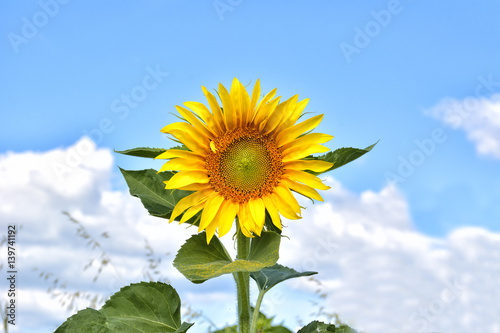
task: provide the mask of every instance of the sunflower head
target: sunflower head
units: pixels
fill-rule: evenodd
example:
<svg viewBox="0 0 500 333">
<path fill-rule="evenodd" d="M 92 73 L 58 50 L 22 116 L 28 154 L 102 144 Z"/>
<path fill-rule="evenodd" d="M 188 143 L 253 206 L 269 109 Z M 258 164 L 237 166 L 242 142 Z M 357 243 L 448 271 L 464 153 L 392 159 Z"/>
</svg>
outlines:
<svg viewBox="0 0 500 333">
<path fill-rule="evenodd" d="M 173 210 L 170 222 L 182 215 L 180 222 L 185 222 L 201 211 L 199 231 L 206 230 L 208 243 L 217 230 L 219 238 L 229 231 L 236 217 L 239 227 L 245 236 L 261 235 L 267 211 L 274 225 L 281 229 L 281 215 L 289 219 L 301 219 L 301 209 L 292 191 L 313 199 L 323 201 L 316 189 L 324 190 L 329 188 L 317 177 L 306 171 L 321 172 L 329 169 L 334 164 L 319 160 L 305 159 L 308 155 L 329 151 L 323 144 L 334 137 L 319 133 L 309 133 L 321 122 L 322 114 L 297 123 L 309 99 L 298 101 L 297 94 L 280 104 L 280 97 L 275 97 L 276 88 L 260 99 L 260 84 L 258 79 L 250 96 L 238 80 L 234 78 L 230 92 L 220 83 L 218 92 L 221 103 L 204 87 L 202 87 L 209 106 L 196 102 L 185 102 L 185 107 L 176 106 L 177 110 L 185 121 L 173 123 L 163 128 L 162 132 L 170 134 L 185 145 L 187 150 L 171 149 L 156 157 L 168 160 L 158 172 L 169 170 L 178 171 L 166 184 L 166 189 L 180 189 L 194 192 L 179 201 Z"/>
</svg>

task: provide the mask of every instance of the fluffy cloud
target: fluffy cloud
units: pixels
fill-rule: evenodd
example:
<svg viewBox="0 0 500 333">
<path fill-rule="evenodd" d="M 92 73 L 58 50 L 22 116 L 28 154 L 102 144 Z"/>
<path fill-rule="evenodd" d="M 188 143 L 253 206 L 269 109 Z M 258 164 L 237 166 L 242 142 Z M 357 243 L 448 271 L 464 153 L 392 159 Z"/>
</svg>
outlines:
<svg viewBox="0 0 500 333">
<path fill-rule="evenodd" d="M 498 304 L 500 271 L 500 235 L 478 228 L 459 228 L 445 238 L 428 237 L 414 229 L 406 201 L 395 186 L 388 186 L 377 192 L 366 191 L 358 195 L 346 190 L 338 181 L 328 178 L 332 189 L 324 193 L 325 203 L 312 204 L 304 199 L 302 205 L 308 207 L 302 220 L 285 222 L 290 240 L 283 237 L 280 262 L 298 270 L 312 270 L 320 272 L 317 278 L 321 284 L 303 278 L 290 281 L 270 292 L 264 302 L 264 310 L 294 329 L 296 315 L 304 320 L 312 319 L 309 299 L 319 300 L 313 295 L 318 289 L 327 296 L 322 302 L 326 312 L 338 312 L 342 319 L 369 333 L 412 332 L 500 332 Z M 97 149 L 90 140 L 83 138 L 72 147 L 45 152 L 8 153 L 0 156 L 0 220 L 23 227 L 18 235 L 19 291 L 19 326 L 13 327 L 13 332 L 42 332 L 54 330 L 70 313 L 45 291 L 56 277 L 67 284 L 66 288 L 57 288 L 59 292 L 81 290 L 106 297 L 124 285 L 145 279 L 146 255 L 145 238 L 158 253 L 170 252 L 160 268 L 162 276 L 168 277 L 185 303 L 189 303 L 219 324 L 231 323 L 235 315 L 233 283 L 230 276 L 195 285 L 185 281 L 170 263 L 181 244 L 195 231 L 148 216 L 138 199 L 130 196 L 127 191 L 112 189 L 110 180 L 115 176 L 112 153 L 106 149 Z M 102 247 L 91 249 L 82 238 L 76 235 L 76 226 L 61 211 L 68 211 Z M 92 258 L 98 258 L 103 251 L 110 260 L 96 282 L 92 282 L 99 266 L 96 262 L 84 272 L 82 267 Z M 52 273 L 47 281 L 37 277 L 40 271 Z M 233 246 L 230 236 L 222 239 L 231 250 Z M 206 326 L 195 325 L 193 332 L 206 331 Z M 89 304 L 82 299 L 76 306 L 83 308 Z M 101 237 L 106 231 L 110 238 Z"/>
<path fill-rule="evenodd" d="M 440 120 L 446 124 L 456 129 L 462 129 L 466 134 L 468 139 L 475 143 L 476 149 L 480 154 L 492 156 L 496 158 L 500 158 L 500 94 L 494 94 L 490 98 L 480 97 L 472 97 L 461 100 L 449 98 L 444 99 L 434 106 L 425 111 L 426 113 Z"/>
<path fill-rule="evenodd" d="M 366 191 L 359 196 L 355 196 L 346 190 L 336 181 L 330 180 L 331 189 L 325 197 L 325 204 L 313 206 L 301 222 L 290 222 L 286 232 L 293 240 L 283 241 L 281 259 L 284 264 L 303 270 L 319 271 L 320 290 L 327 295 L 324 305 L 327 312 L 337 312 L 343 320 L 368 333 L 437 332 L 500 332 L 498 321 L 500 310 L 498 299 L 500 288 L 500 235 L 478 228 L 459 228 L 444 238 L 435 238 L 424 235 L 413 228 L 408 212 L 406 201 L 394 186 L 389 185 L 379 192 Z M 292 289 L 313 292 L 318 289 L 317 283 L 305 280 L 298 280 L 291 284 Z"/>
<path fill-rule="evenodd" d="M 152 257 L 165 260 L 160 267 L 161 274 L 156 274 L 152 278 L 166 277 L 173 282 L 181 279 L 181 275 L 170 265 L 175 253 L 188 237 L 197 230 L 168 223 L 164 220 L 149 216 L 138 199 L 131 197 L 127 191 L 112 190 L 111 183 L 114 168 L 112 152 L 107 149 L 97 149 L 94 143 L 87 138 L 82 138 L 73 146 L 63 149 L 56 149 L 46 152 L 7 153 L 0 156 L 0 219 L 7 225 L 16 225 L 20 230 L 17 235 L 18 263 L 18 324 L 9 331 L 22 332 L 52 331 L 76 310 L 68 311 L 60 304 L 64 300 L 69 301 L 64 292 L 86 291 L 89 296 L 107 297 L 124 285 L 148 279 L 145 274 L 148 270 L 146 239 L 155 252 Z M 88 245 L 88 240 L 77 235 L 78 224 L 73 223 L 63 212 L 67 212 L 80 223 L 90 237 L 101 245 L 95 248 Z M 92 282 L 98 271 L 102 259 L 111 259 L 103 269 L 96 282 Z M 76 309 L 86 308 L 90 302 L 80 297 L 75 304 Z M 54 292 L 63 295 L 54 297 L 47 292 L 57 278 Z M 1 252 L 2 263 L 6 262 L 5 251 Z M 39 274 L 48 274 L 48 278 L 40 278 Z M 84 271 L 84 267 L 93 260 L 92 264 Z M 110 236 L 103 238 L 103 232 Z"/>
</svg>

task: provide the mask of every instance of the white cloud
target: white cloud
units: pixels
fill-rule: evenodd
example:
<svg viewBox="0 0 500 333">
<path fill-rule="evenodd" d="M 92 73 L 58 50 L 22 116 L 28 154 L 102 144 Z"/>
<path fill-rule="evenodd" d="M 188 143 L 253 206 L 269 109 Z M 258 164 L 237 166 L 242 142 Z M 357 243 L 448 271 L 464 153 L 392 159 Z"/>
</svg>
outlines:
<svg viewBox="0 0 500 333">
<path fill-rule="evenodd" d="M 58 285 L 67 284 L 67 288 L 58 288 L 59 292 L 89 291 L 106 297 L 125 285 L 145 279 L 143 274 L 147 265 L 145 245 L 146 237 L 158 256 L 163 253 L 171 252 L 161 266 L 162 275 L 174 282 L 182 276 L 172 267 L 171 262 L 177 250 L 195 230 L 173 224 L 161 219 L 149 216 L 138 199 L 131 197 L 127 191 L 111 190 L 111 179 L 114 166 L 112 152 L 107 149 L 97 149 L 91 140 L 83 138 L 74 145 L 65 149 L 56 149 L 46 152 L 8 153 L 0 156 L 0 220 L 22 228 L 17 235 L 18 289 L 18 301 L 19 305 L 18 324 L 8 331 L 23 332 L 52 331 L 72 313 L 57 305 L 60 298 L 53 299 L 46 293 L 55 278 L 59 280 Z M 88 233 L 99 242 L 111 261 L 103 270 L 96 283 L 92 282 L 99 266 L 97 261 L 84 272 L 83 267 L 92 259 L 98 259 L 102 252 L 99 248 L 93 250 L 76 233 L 77 227 L 61 211 L 67 211 L 84 226 Z M 53 274 L 46 280 L 37 276 L 40 272 Z M 89 303 L 82 300 L 77 304 L 79 309 L 86 307 Z M 1 263 L 6 263 L 5 251 L 1 251 Z M 103 232 L 107 232 L 111 238 L 101 237 Z"/>
<path fill-rule="evenodd" d="M 456 129 L 460 129 L 464 131 L 470 141 L 474 142 L 476 149 L 480 154 L 492 156 L 496 158 L 500 158 L 500 94 L 494 94 L 490 98 L 480 97 L 472 97 L 461 100 L 451 98 L 447 98 L 442 100 L 434 106 L 425 111 L 426 113 L 440 120 L 446 124 Z"/>
<path fill-rule="evenodd" d="M 328 178 L 332 189 L 324 193 L 325 203 L 312 204 L 304 199 L 302 205 L 308 207 L 302 220 L 285 222 L 288 226 L 284 231 L 292 240 L 283 238 L 280 263 L 298 269 L 320 271 L 321 291 L 326 292 L 326 311 L 339 313 L 341 318 L 368 333 L 415 332 L 499 332 L 500 308 L 498 304 L 500 271 L 500 235 L 478 228 L 459 228 L 444 238 L 429 237 L 415 230 L 409 214 L 407 201 L 393 185 L 377 191 L 366 191 L 358 195 L 346 190 L 338 181 Z M 11 332 L 32 332 L 51 331 L 70 314 L 45 292 L 54 277 L 68 283 L 68 290 L 83 290 L 108 295 L 124 285 L 143 280 L 143 269 L 146 264 L 144 241 L 146 237 L 157 252 L 171 252 L 161 269 L 181 295 L 181 299 L 220 324 L 231 323 L 235 317 L 234 286 L 230 276 L 196 285 L 184 280 L 170 263 L 181 244 L 195 231 L 147 215 L 139 200 L 130 196 L 127 191 L 113 190 L 110 184 L 114 166 L 112 153 L 106 149 L 97 149 L 90 140 L 83 138 L 72 147 L 45 152 L 8 153 L 0 156 L 0 220 L 23 227 L 17 238 L 19 272 L 19 323 Z M 319 285 L 302 277 L 275 288 L 265 297 L 264 310 L 294 329 L 296 315 L 307 321 L 312 308 L 309 302 Z M 76 228 L 61 211 L 69 211 L 103 247 L 113 264 L 104 269 L 96 284 L 92 282 L 97 266 L 81 271 L 89 259 L 99 257 L 101 250 L 92 250 L 76 234 Z M 46 281 L 37 277 L 40 270 L 55 274 Z M 223 241 L 229 249 L 233 246 L 231 237 L 223 237 Z M 194 325 L 193 332 L 206 331 L 206 326 Z M 110 234 L 109 240 L 100 236 L 105 230 Z M 0 259 L 5 262 L 5 250 Z M 80 308 L 88 305 L 81 301 Z"/>
<path fill-rule="evenodd" d="M 394 186 L 389 185 L 377 193 L 366 191 L 358 197 L 344 189 L 338 182 L 331 180 L 330 185 L 333 189 L 325 195 L 326 204 L 314 206 L 301 221 L 290 221 L 286 233 L 291 239 L 282 241 L 281 262 L 297 269 L 319 271 L 317 277 L 322 283 L 321 292 L 327 292 L 325 304 L 328 312 L 338 312 L 341 318 L 368 333 L 441 332 L 500 332 L 500 307 L 498 300 L 500 291 L 500 235 L 478 228 L 459 228 L 444 238 L 435 238 L 424 235 L 413 228 L 408 213 L 406 201 Z M 292 289 L 313 292 L 319 288 L 316 283 L 302 279 L 289 283 Z"/>
</svg>

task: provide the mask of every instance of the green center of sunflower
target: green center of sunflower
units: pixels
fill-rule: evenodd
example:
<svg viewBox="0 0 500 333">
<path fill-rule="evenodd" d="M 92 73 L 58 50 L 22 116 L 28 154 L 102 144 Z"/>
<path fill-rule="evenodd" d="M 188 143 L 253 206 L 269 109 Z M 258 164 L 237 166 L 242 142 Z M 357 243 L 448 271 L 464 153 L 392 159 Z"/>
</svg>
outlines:
<svg viewBox="0 0 500 333">
<path fill-rule="evenodd" d="M 261 187 L 266 181 L 270 173 L 270 156 L 264 144 L 258 140 L 251 138 L 242 138 L 229 145 L 225 151 L 221 155 L 220 164 L 222 177 L 226 180 L 226 184 L 231 187 L 245 191 L 252 191 Z"/>
<path fill-rule="evenodd" d="M 211 151 L 206 158 L 206 164 L 210 185 L 227 199 L 239 203 L 244 203 L 250 200 L 272 192 L 279 183 L 283 174 L 281 151 L 277 146 L 274 138 L 262 135 L 256 130 L 248 128 L 239 128 L 227 132 L 223 135 L 214 139 Z"/>
</svg>

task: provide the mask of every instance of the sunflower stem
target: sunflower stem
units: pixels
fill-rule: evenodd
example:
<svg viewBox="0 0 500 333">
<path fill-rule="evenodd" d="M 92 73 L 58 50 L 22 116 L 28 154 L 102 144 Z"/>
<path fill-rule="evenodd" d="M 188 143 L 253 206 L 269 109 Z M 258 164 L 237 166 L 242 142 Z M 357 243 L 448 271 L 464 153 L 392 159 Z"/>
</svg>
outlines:
<svg viewBox="0 0 500 333">
<path fill-rule="evenodd" d="M 249 292 L 249 281 L 250 277 L 248 272 L 238 272 L 233 274 L 237 287 L 238 323 L 239 333 L 250 333 L 251 311 Z M 245 236 L 238 227 L 237 244 L 237 259 L 247 259 L 250 249 L 250 239 Z M 238 226 L 238 221 L 236 221 L 236 222 Z"/>
</svg>

